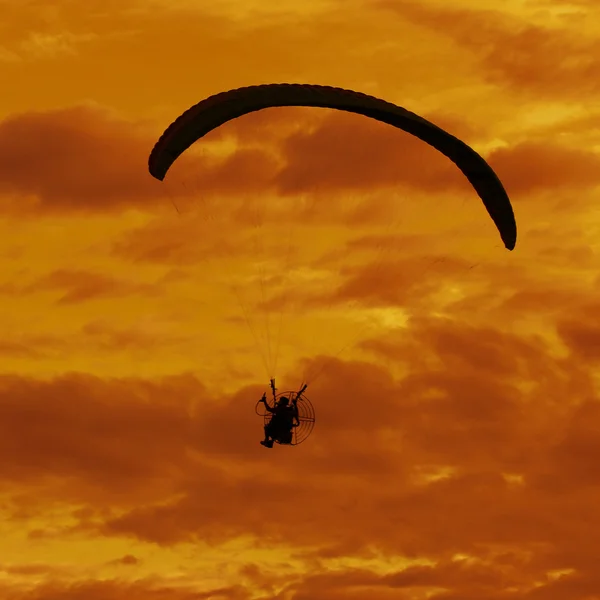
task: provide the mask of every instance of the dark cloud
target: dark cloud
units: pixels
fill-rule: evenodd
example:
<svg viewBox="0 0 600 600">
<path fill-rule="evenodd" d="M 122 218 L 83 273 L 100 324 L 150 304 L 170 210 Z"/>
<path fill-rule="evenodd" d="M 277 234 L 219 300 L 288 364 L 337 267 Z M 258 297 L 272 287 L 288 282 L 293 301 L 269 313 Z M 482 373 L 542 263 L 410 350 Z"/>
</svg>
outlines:
<svg viewBox="0 0 600 600">
<path fill-rule="evenodd" d="M 103 211 L 115 207 L 125 207 L 156 200 L 162 195 L 147 174 L 143 160 L 147 142 L 132 125 L 91 106 L 16 115 L 0 123 L 0 190 L 36 198 L 38 211 Z M 20 207 L 23 212 L 28 205 Z"/>
<path fill-rule="evenodd" d="M 135 283 L 131 281 L 93 272 L 77 270 L 60 269 L 45 276 L 28 286 L 23 291 L 30 293 L 34 292 L 59 290 L 64 292 L 58 299 L 58 304 L 73 304 L 100 298 L 115 298 L 129 296 L 136 293 L 147 295 L 161 294 L 161 290 L 159 285 Z"/>
<path fill-rule="evenodd" d="M 248 600 L 251 596 L 248 590 L 236 585 L 202 592 L 197 590 L 195 586 L 189 585 L 174 584 L 159 578 L 147 578 L 149 579 L 130 582 L 114 579 L 97 580 L 87 579 L 70 583 L 58 580 L 43 583 L 30 590 L 26 590 L 17 586 L 3 585 L 0 589 L 6 598 L 17 600 L 57 600 L 58 598 L 66 600 L 105 600 L 109 598 L 113 600 Z"/>
<path fill-rule="evenodd" d="M 575 355 L 586 361 L 597 361 L 600 357 L 600 327 L 597 322 L 591 318 L 587 319 L 583 318 L 576 319 L 568 318 L 564 318 L 558 325 L 558 332 L 561 338 Z"/>
<path fill-rule="evenodd" d="M 554 190 L 558 192 L 563 188 L 575 193 L 600 185 L 600 155 L 581 148 L 570 148 L 558 145 L 550 140 L 545 142 L 525 142 L 510 148 L 497 150 L 490 154 L 489 160 L 504 183 L 508 191 L 517 194 L 521 197 L 527 197 L 528 194 L 546 190 Z"/>
<path fill-rule="evenodd" d="M 277 176 L 278 187 L 283 194 L 305 192 L 317 187 L 321 190 L 369 190 L 374 187 L 406 186 L 428 191 L 452 189 L 465 190 L 470 187 L 458 169 L 445 157 L 417 138 L 389 126 L 360 116 L 331 112 L 315 130 L 295 133 L 285 140 L 283 147 L 285 166 Z"/>
<path fill-rule="evenodd" d="M 256 219 L 252 206 L 272 206 L 269 194 L 294 195 L 310 193 L 319 196 L 302 218 L 317 218 L 341 213 L 335 199 L 344 193 L 362 191 L 372 194 L 385 189 L 413 189 L 421 193 L 453 193 L 475 195 L 469 183 L 449 160 L 416 138 L 366 118 L 330 111 L 315 118 L 291 110 L 290 125 L 280 136 L 248 140 L 246 132 L 268 123 L 268 116 L 249 115 L 242 119 L 243 126 L 230 127 L 225 135 L 233 136 L 238 147 L 225 156 L 213 154 L 222 132 L 214 132 L 177 161 L 166 183 L 154 182 L 147 172 L 147 156 L 153 142 L 144 129 L 102 110 L 89 106 L 36 113 L 26 113 L 6 119 L 0 126 L 0 187 L 5 195 L 4 210 L 56 212 L 99 212 L 136 207 L 150 211 L 161 209 L 164 213 L 171 201 L 189 217 L 189 210 L 202 211 L 208 221 L 216 217 L 248 226 Z M 496 151 L 489 157 L 510 190 L 519 193 L 576 185 L 579 189 L 597 184 L 598 156 L 581 149 L 560 147 L 550 142 L 524 142 L 517 146 Z M 455 117 L 450 119 L 441 115 L 440 124 L 448 123 L 453 132 L 467 136 L 467 141 L 476 141 L 467 126 Z M 173 240 L 148 253 L 178 254 L 181 241 Z M 366 213 L 353 217 L 362 219 L 375 208 L 371 205 Z M 240 196 L 235 202 L 224 202 L 222 198 Z M 278 124 L 281 113 L 276 113 L 275 122 L 268 131 Z M 310 127 L 297 127 L 303 123 L 311 123 Z"/>
<path fill-rule="evenodd" d="M 109 563 L 111 565 L 121 565 L 128 566 L 137 565 L 141 562 L 138 558 L 131 554 L 127 554 Z"/>
<path fill-rule="evenodd" d="M 589 410 L 583 418 L 559 400 L 565 386 L 585 400 L 589 391 L 583 380 L 578 381 L 570 364 L 554 361 L 535 340 L 528 342 L 493 329 L 477 329 L 435 320 L 413 323 L 409 337 L 388 348 L 388 355 L 409 372 L 397 382 L 381 367 L 332 361 L 312 392 L 318 400 L 318 426 L 310 444 L 292 452 L 266 456 L 258 443 L 260 425 L 247 409 L 260 392 L 249 390 L 202 405 L 176 399 L 198 396 L 193 379 L 159 385 L 132 381 L 105 383 L 89 378 L 62 379 L 48 384 L 5 380 L 3 447 L 14 468 L 3 475 L 21 483 L 38 480 L 41 473 L 74 477 L 71 493 L 95 506 L 130 506 L 121 516 L 80 515 L 80 527 L 89 531 L 101 526 L 105 534 L 129 534 L 166 544 L 197 537 L 216 540 L 251 532 L 300 545 L 327 544 L 334 530 L 340 543 L 351 545 L 361 538 L 388 548 L 412 547 L 420 554 L 475 552 L 478 543 L 518 544 L 532 542 L 543 532 L 548 545 L 574 533 L 578 520 L 573 512 L 560 528 L 547 512 L 576 499 L 547 490 L 548 468 L 573 490 L 587 471 L 573 469 L 579 451 L 593 457 L 593 431 L 599 416 Z M 287 519 L 286 497 L 303 508 L 303 527 L 299 529 Z M 294 474 L 283 482 L 266 468 L 274 456 Z M 524 397 L 519 384 L 543 373 L 544 379 Z M 572 414 L 569 437 L 560 436 L 560 414 Z M 142 490 L 147 500 L 156 499 L 157 506 L 133 507 L 133 502 Z M 520 475 L 522 484 L 503 479 L 502 473 Z M 170 503 L 158 502 L 163 494 L 182 497 Z M 233 464 L 245 464 L 244 474 L 234 475 Z M 25 427 L 28 434 L 21 447 L 16 443 Z M 342 524 L 351 517 L 354 527 L 345 531 Z M 581 511 L 587 511 L 587 499 L 581 496 Z M 67 500 L 67 490 L 53 489 Z M 94 496 L 82 495 L 86 489 L 95 490 Z M 220 456 L 219 467 L 209 457 Z M 508 527 L 510 518 L 519 526 Z M 442 519 L 450 511 L 451 521 Z"/>
<path fill-rule="evenodd" d="M 462 597 L 484 597 L 493 590 L 526 589 L 551 569 L 575 568 L 578 575 L 545 580 L 544 593 L 572 585 L 573 598 L 585 598 L 583 589 L 595 589 L 594 568 L 587 557 L 597 544 L 585 534 L 600 525 L 595 509 L 600 498 L 595 461 L 600 414 L 596 409 L 591 373 L 582 367 L 578 353 L 555 359 L 536 335 L 503 332 L 493 325 L 480 326 L 459 320 L 460 312 L 444 317 L 413 318 L 402 331 L 375 338 L 363 348 L 384 358 L 378 365 L 329 359 L 321 377 L 312 384 L 309 392 L 317 409 L 317 426 L 310 442 L 295 449 L 277 448 L 267 454 L 259 444 L 261 424 L 251 410 L 262 389 L 256 386 L 218 397 L 209 395 L 196 379 L 182 377 L 153 382 L 129 379 L 107 381 L 85 376 L 67 376 L 46 382 L 4 377 L 0 395 L 0 462 L 10 519 L 22 522 L 43 514 L 49 500 L 71 507 L 77 526 L 53 533 L 31 528 L 32 540 L 76 532 L 81 535 L 127 536 L 168 546 L 201 539 L 215 544 L 244 535 L 292 546 L 314 560 L 350 555 L 362 556 L 373 546 L 381 552 L 427 558 L 434 566 L 413 568 L 383 577 L 365 571 L 355 580 L 352 572 L 341 572 L 339 584 L 288 582 L 290 593 L 304 594 L 313 584 L 315 597 L 368 594 L 373 599 L 402 589 L 409 597 L 419 589 L 438 589 Z M 473 558 L 463 564 L 451 562 L 457 553 Z M 535 554 L 535 563 L 518 558 L 522 552 Z M 584 314 L 595 315 L 593 305 Z"/>
</svg>

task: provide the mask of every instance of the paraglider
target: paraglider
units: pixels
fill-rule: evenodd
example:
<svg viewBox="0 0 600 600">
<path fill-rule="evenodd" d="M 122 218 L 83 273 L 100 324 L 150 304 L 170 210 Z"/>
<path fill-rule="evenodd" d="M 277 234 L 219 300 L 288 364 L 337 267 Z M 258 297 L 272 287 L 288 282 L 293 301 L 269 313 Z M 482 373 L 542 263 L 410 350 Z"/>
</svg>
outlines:
<svg viewBox="0 0 600 600">
<path fill-rule="evenodd" d="M 300 84 L 266 84 L 239 88 L 217 94 L 206 98 L 183 113 L 165 130 L 151 151 L 148 163 L 149 173 L 159 181 L 163 181 L 174 162 L 191 146 L 205 135 L 227 122 L 252 112 L 274 107 L 312 107 L 339 110 L 357 114 L 385 123 L 413 135 L 442 153 L 460 169 L 479 196 L 495 225 L 506 248 L 513 251 L 517 238 L 517 228 L 511 202 L 501 182 L 491 167 L 473 148 L 428 120 L 395 104 L 355 91 L 327 86 Z M 271 407 L 264 394 L 257 404 L 255 412 L 264 418 L 265 439 L 260 444 L 271 449 L 273 444 L 294 445 L 302 443 L 311 433 L 315 422 L 314 409 L 305 394 L 306 384 L 297 392 L 276 393 L 274 379 L 271 379 L 273 402 Z"/>
<path fill-rule="evenodd" d="M 369 95 L 336 87 L 301 84 L 268 84 L 239 88 L 211 96 L 187 110 L 166 129 L 157 142 L 151 152 L 148 165 L 150 174 L 162 182 L 175 160 L 189 147 L 209 132 L 229 121 L 252 112 L 272 107 L 295 106 L 328 108 L 355 113 L 386 123 L 413 135 L 435 148 L 456 164 L 476 191 L 497 228 L 506 248 L 512 250 L 516 246 L 517 232 L 515 218 L 510 200 L 501 182 L 489 164 L 474 150 L 465 143 L 426 119 L 401 107 Z"/>
</svg>

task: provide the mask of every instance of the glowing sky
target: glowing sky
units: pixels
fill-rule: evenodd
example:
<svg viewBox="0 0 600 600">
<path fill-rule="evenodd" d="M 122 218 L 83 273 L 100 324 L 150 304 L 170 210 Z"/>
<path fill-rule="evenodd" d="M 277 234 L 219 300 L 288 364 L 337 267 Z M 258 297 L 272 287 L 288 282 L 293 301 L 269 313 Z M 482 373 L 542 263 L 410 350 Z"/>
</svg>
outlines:
<svg viewBox="0 0 600 600">
<path fill-rule="evenodd" d="M 591 600 L 600 598 L 600 276 L 600 210 L 600 4 L 595 0 L 550 1 L 258 0 L 0 0 L 0 599 L 15 600 L 492 600 Z M 520 233 L 515 251 L 507 252 L 478 197 L 454 165 L 419 140 L 363 117 L 319 109 L 273 109 L 250 115 L 221 127 L 175 164 L 164 185 L 149 177 L 146 160 L 155 140 L 177 115 L 206 96 L 232 88 L 270 82 L 316 83 L 350 88 L 380 97 L 421 114 L 468 142 L 490 161 L 511 196 Z M 254 405 L 274 374 L 281 389 L 296 388 L 306 376 L 318 420 L 313 436 L 301 447 L 264 449 Z"/>
</svg>

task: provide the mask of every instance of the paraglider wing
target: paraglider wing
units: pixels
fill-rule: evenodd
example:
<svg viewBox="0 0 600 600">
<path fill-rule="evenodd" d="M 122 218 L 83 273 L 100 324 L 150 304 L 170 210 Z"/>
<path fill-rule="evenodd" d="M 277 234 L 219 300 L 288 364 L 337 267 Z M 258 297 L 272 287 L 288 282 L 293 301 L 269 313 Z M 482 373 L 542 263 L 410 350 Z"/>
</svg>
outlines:
<svg viewBox="0 0 600 600">
<path fill-rule="evenodd" d="M 267 108 L 289 106 L 317 107 L 341 110 L 358 114 L 381 121 L 412 134 L 438 150 L 455 163 L 478 193 L 495 224 L 507 249 L 514 250 L 517 235 L 515 218 L 509 198 L 501 182 L 493 170 L 481 156 L 465 143 L 427 120 L 399 106 L 359 92 L 326 86 L 299 84 L 266 84 L 235 89 L 209 97 L 187 110 L 167 128 L 154 147 L 149 158 L 149 170 L 152 176 L 162 181 L 172 164 L 183 152 L 204 135 L 228 121 L 249 113 Z"/>
</svg>

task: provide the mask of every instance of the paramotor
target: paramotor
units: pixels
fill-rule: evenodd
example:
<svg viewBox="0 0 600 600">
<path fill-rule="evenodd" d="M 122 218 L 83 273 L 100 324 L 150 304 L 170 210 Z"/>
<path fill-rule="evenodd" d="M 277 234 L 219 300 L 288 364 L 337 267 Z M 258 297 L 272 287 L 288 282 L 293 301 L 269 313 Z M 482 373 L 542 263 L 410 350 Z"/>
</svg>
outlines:
<svg viewBox="0 0 600 600">
<path fill-rule="evenodd" d="M 305 394 L 306 384 L 298 391 L 289 391 L 277 393 L 273 378 L 271 381 L 271 387 L 273 394 L 273 405 L 276 406 L 280 398 L 285 397 L 296 407 L 298 424 L 291 429 L 291 436 L 287 439 L 278 436 L 274 441 L 281 445 L 287 445 L 294 446 L 298 445 L 307 439 L 312 432 L 315 422 L 315 414 L 314 409 L 309 399 Z M 274 413 L 268 411 L 262 404 L 262 400 L 259 400 L 256 405 L 255 410 L 258 415 L 263 417 L 265 428 L 270 423 Z"/>
</svg>

